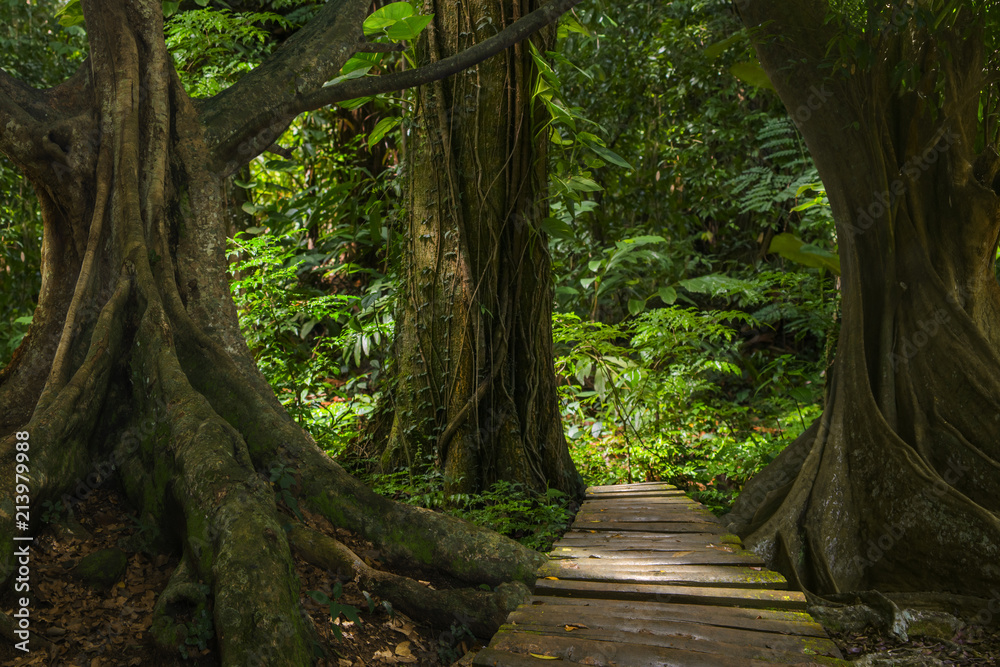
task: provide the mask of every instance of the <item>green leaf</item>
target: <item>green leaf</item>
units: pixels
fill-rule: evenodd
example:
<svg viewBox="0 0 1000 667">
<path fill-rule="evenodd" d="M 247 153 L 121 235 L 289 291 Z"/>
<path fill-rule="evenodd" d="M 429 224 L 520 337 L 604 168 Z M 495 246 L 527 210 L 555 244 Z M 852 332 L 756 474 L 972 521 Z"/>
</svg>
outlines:
<svg viewBox="0 0 1000 667">
<path fill-rule="evenodd" d="M 729 71 L 733 75 L 738 79 L 755 87 L 775 91 L 775 89 L 769 78 L 762 68 L 758 63 L 745 62 L 736 64 L 731 67 Z"/>
<path fill-rule="evenodd" d="M 319 591 L 308 591 L 307 595 L 317 602 L 321 604 L 329 604 L 331 601 L 329 597 L 325 594 Z"/>
<path fill-rule="evenodd" d="M 367 144 L 370 149 L 377 143 L 385 136 L 385 134 L 394 128 L 400 123 L 401 119 L 394 116 L 392 117 L 382 118 L 376 125 L 368 137 Z"/>
<path fill-rule="evenodd" d="M 349 620 L 356 624 L 360 624 L 360 619 L 358 609 L 352 605 L 330 603 L 329 607 L 330 609 L 331 618 L 335 618 L 341 614 L 342 614 Z"/>
<path fill-rule="evenodd" d="M 563 221 L 553 217 L 547 217 L 542 220 L 540 224 L 540 229 L 551 238 L 560 239 L 569 239 L 574 237 L 574 233 L 573 229 L 570 225 Z"/>
<path fill-rule="evenodd" d="M 411 16 L 415 13 L 414 9 L 409 2 L 395 2 L 378 9 L 365 19 L 363 24 L 364 34 L 370 36 L 378 33 L 401 20 Z"/>
<path fill-rule="evenodd" d="M 354 110 L 375 99 L 374 96 L 364 96 L 366 97 L 355 98 L 338 103 L 339 107 L 349 110 Z"/>
<path fill-rule="evenodd" d="M 712 45 L 705 49 L 704 54 L 707 58 L 712 59 L 716 58 L 726 51 L 730 47 L 743 39 L 744 34 L 742 31 Z"/>
<path fill-rule="evenodd" d="M 633 166 L 615 152 L 603 146 L 593 143 L 588 142 L 587 145 L 591 150 L 603 159 L 617 166 L 630 170 L 634 170 Z"/>
<path fill-rule="evenodd" d="M 808 244 L 789 233 L 778 234 L 773 238 L 769 247 L 769 252 L 778 254 L 786 259 L 805 266 L 828 270 L 836 275 L 840 275 L 840 260 L 838 256 L 814 245 Z"/>
<path fill-rule="evenodd" d="M 70 27 L 84 23 L 84 17 L 82 7 L 80 0 L 73 0 L 60 10 L 56 12 L 55 16 L 58 17 L 58 23 L 64 27 Z"/>
<path fill-rule="evenodd" d="M 566 182 L 567 187 L 572 190 L 587 192 L 593 192 L 600 191 L 604 189 L 591 179 L 583 177 L 584 176 L 575 175 Z"/>
<path fill-rule="evenodd" d="M 676 301 L 677 297 L 676 290 L 672 287 L 662 287 L 658 289 L 658 293 L 662 301 L 667 305 L 672 305 Z"/>
<path fill-rule="evenodd" d="M 392 25 L 387 27 L 385 31 L 387 36 L 391 39 L 399 41 L 406 40 L 413 40 L 423 31 L 433 18 L 434 14 L 426 15 L 411 16 L 401 20 Z"/>
<path fill-rule="evenodd" d="M 565 37 L 568 33 L 573 32 L 581 34 L 589 37 L 591 34 L 589 30 L 585 27 L 570 13 L 565 13 L 560 20 L 558 30 L 560 38 Z"/>
<path fill-rule="evenodd" d="M 645 310 L 646 302 L 640 299 L 629 299 L 628 304 L 629 313 L 634 316 L 640 314 Z"/>
</svg>

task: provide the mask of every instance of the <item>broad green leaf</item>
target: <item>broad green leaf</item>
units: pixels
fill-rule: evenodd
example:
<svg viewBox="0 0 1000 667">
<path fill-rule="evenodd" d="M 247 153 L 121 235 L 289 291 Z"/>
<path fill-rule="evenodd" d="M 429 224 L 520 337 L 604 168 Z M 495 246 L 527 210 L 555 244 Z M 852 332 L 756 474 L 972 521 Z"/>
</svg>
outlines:
<svg viewBox="0 0 1000 667">
<path fill-rule="evenodd" d="M 433 14 L 425 15 L 411 16 L 403 19 L 390 26 L 385 29 L 386 35 L 391 39 L 398 41 L 415 39 L 423 31 L 433 18 Z"/>
<path fill-rule="evenodd" d="M 637 315 L 641 313 L 645 310 L 646 302 L 640 299 L 629 299 L 628 304 L 629 313 L 632 315 Z"/>
<path fill-rule="evenodd" d="M 385 55 L 384 53 L 357 53 L 350 58 L 341 68 L 341 75 L 348 75 L 359 70 L 369 71 L 371 68 L 380 63 Z M 335 78 L 333 81 L 324 85 L 332 85 L 332 83 L 339 80 Z"/>
<path fill-rule="evenodd" d="M 658 293 L 662 301 L 667 305 L 672 305 L 676 301 L 677 297 L 676 290 L 672 287 L 662 287 L 658 289 Z"/>
<path fill-rule="evenodd" d="M 806 243 L 789 233 L 778 234 L 773 238 L 769 247 L 769 252 L 778 254 L 786 259 L 805 266 L 828 270 L 835 274 L 840 276 L 840 260 L 838 256 L 814 245 Z"/>
<path fill-rule="evenodd" d="M 85 20 L 80 0 L 72 0 L 67 5 L 60 10 L 56 12 L 55 16 L 58 17 L 58 23 L 64 27 L 68 27 L 83 24 Z"/>
<path fill-rule="evenodd" d="M 364 34 L 370 36 L 378 33 L 397 22 L 414 14 L 414 9 L 409 2 L 395 2 L 378 9 L 366 18 L 363 25 Z"/>
<path fill-rule="evenodd" d="M 775 91 L 774 87 L 767 75 L 758 63 L 747 63 L 737 63 L 730 68 L 730 73 L 742 81 L 756 87 Z"/>
</svg>

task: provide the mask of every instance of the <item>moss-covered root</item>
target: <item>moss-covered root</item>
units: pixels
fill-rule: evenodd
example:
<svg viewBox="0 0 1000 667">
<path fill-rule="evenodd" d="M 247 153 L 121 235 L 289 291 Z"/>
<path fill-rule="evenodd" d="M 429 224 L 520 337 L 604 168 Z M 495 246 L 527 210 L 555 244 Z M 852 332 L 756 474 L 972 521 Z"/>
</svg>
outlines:
<svg viewBox="0 0 1000 667">
<path fill-rule="evenodd" d="M 194 390 L 181 370 L 173 348 L 161 333 L 167 329 L 158 304 L 151 303 L 140 323 L 136 340 L 143 343 L 133 349 L 133 365 L 152 395 L 164 406 L 164 427 L 140 444 L 131 464 L 123 457 L 122 471 L 130 480 L 142 479 L 146 489 L 131 489 L 130 496 L 142 498 L 144 512 L 152 512 L 162 523 L 183 529 L 184 550 L 192 575 L 212 590 L 214 627 L 223 666 L 268 665 L 299 666 L 312 664 L 310 636 L 299 610 L 298 585 L 288 544 L 277 520 L 273 492 L 251 466 L 245 443 L 237 431 L 215 413 L 205 398 Z M 162 491 L 170 495 L 164 505 L 154 498 Z M 142 465 L 146 470 L 143 475 L 129 467 Z M 177 525 L 178 507 L 184 524 Z"/>
<path fill-rule="evenodd" d="M 394 606 L 405 613 L 426 620 L 439 627 L 446 628 L 455 623 L 465 624 L 478 637 L 490 637 L 497 631 L 511 611 L 528 598 L 530 591 L 522 582 L 502 583 L 494 592 L 472 589 L 433 590 L 409 578 L 373 569 L 342 543 L 324 534 L 299 525 L 286 527 L 293 547 L 302 558 L 318 567 L 354 578 L 363 589 L 390 601 Z"/>
<path fill-rule="evenodd" d="M 196 573 L 190 568 L 188 559 L 185 557 L 174 571 L 169 582 L 160 595 L 154 607 L 150 632 L 157 646 L 165 651 L 172 653 L 183 647 L 192 627 L 196 627 L 200 618 L 208 616 L 208 588 L 198 582 Z"/>
<path fill-rule="evenodd" d="M 285 449 L 286 455 L 296 466 L 300 474 L 301 498 L 313 509 L 326 517 L 336 525 L 361 534 L 375 545 L 386 561 L 400 566 L 413 565 L 430 568 L 476 586 L 484 584 L 494 587 L 509 581 L 519 581 L 529 585 L 534 584 L 537 569 L 546 561 L 545 556 L 492 531 L 453 517 L 393 501 L 378 495 L 349 475 L 314 445 L 292 442 Z"/>
</svg>

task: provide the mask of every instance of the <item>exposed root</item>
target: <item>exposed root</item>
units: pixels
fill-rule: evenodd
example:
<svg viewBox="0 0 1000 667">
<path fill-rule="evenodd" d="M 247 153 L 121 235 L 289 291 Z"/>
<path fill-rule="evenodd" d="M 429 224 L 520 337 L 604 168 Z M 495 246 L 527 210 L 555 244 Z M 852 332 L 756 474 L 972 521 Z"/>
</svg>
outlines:
<svg viewBox="0 0 1000 667">
<path fill-rule="evenodd" d="M 188 623 L 183 622 L 185 616 L 195 619 L 208 613 L 207 587 L 197 581 L 196 573 L 191 570 L 188 560 L 184 558 L 175 570 L 169 582 L 158 598 L 153 610 L 150 631 L 155 643 L 163 650 L 171 653 L 183 646 L 189 632 Z"/>
<path fill-rule="evenodd" d="M 407 614 L 430 622 L 437 627 L 446 628 L 457 622 L 465 625 L 479 637 L 490 637 L 500 628 L 509 613 L 530 595 L 529 589 L 521 582 L 503 583 L 493 592 L 471 589 L 433 590 L 409 578 L 378 570 L 369 566 L 351 550 L 334 538 L 301 525 L 288 525 L 286 529 L 294 549 L 307 561 L 319 567 L 354 579 L 362 589 L 388 600 L 397 608 Z"/>
</svg>

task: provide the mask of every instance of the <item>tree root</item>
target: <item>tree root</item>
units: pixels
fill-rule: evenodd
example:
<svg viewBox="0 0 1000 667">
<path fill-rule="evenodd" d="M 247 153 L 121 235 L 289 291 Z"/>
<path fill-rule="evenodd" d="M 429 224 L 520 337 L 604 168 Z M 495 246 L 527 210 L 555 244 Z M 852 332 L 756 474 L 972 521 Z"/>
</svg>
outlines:
<svg viewBox="0 0 1000 667">
<path fill-rule="evenodd" d="M 183 558 L 157 600 L 152 613 L 152 623 L 150 631 L 157 646 L 166 651 L 173 652 L 184 645 L 189 633 L 189 624 L 182 621 L 184 614 L 194 619 L 208 612 L 207 588 L 198 582 L 196 573 L 190 568 L 188 558 Z"/>
<path fill-rule="evenodd" d="M 374 569 L 368 565 L 350 549 L 334 538 L 301 525 L 285 525 L 294 550 L 307 561 L 319 567 L 354 579 L 361 588 L 389 601 L 406 614 L 426 620 L 440 628 L 447 628 L 454 623 L 465 624 L 476 636 L 491 637 L 504 622 L 508 614 L 530 595 L 529 589 L 521 582 L 503 583 L 492 592 L 469 589 L 433 590 L 407 577 Z"/>
</svg>

